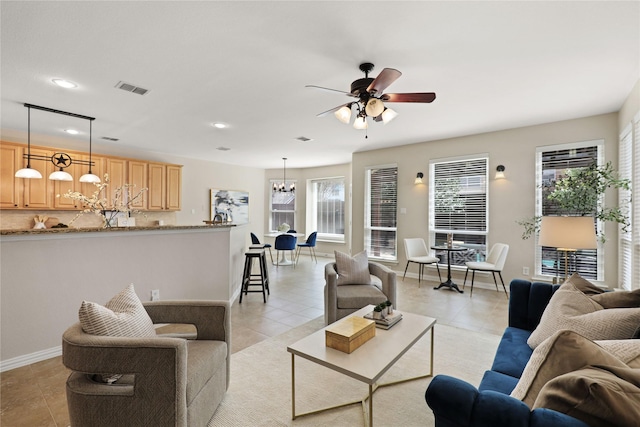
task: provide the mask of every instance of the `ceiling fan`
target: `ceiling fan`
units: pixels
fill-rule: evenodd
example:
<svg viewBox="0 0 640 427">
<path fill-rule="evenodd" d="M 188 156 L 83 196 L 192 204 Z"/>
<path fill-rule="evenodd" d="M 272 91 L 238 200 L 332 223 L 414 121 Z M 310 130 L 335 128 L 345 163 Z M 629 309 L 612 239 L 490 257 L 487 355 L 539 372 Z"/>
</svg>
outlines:
<svg viewBox="0 0 640 427">
<path fill-rule="evenodd" d="M 370 78 L 369 73 L 375 68 L 373 63 L 362 63 L 359 67 L 366 77 L 353 81 L 349 92 L 312 85 L 306 85 L 308 87 L 338 92 L 357 99 L 318 114 L 317 117 L 322 117 L 330 113 L 334 113 L 337 119 L 346 124 L 350 122 L 352 110 L 355 106 L 356 116 L 353 125 L 355 129 L 368 129 L 366 117 L 372 117 L 375 122 L 381 121 L 386 124 L 396 117 L 397 113 L 384 105 L 384 103 L 397 102 L 430 103 L 435 100 L 436 94 L 432 92 L 420 93 L 393 93 L 383 94 L 384 90 L 403 74 L 394 68 L 384 68 L 376 78 Z"/>
</svg>

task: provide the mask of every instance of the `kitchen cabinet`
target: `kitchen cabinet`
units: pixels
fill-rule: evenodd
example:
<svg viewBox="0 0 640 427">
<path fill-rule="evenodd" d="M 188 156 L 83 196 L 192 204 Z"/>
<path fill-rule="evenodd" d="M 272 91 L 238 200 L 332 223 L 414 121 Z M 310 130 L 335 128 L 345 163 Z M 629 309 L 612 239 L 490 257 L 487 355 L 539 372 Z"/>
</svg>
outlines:
<svg viewBox="0 0 640 427">
<path fill-rule="evenodd" d="M 181 210 L 181 179 L 182 167 L 178 165 L 173 165 L 154 163 L 149 163 L 149 201 L 148 210 Z"/>
<path fill-rule="evenodd" d="M 49 175 L 54 171 L 53 165 L 50 161 L 36 160 L 31 160 L 31 168 L 38 170 L 42 175 L 42 179 L 18 179 L 23 181 L 23 200 L 22 207 L 32 209 L 50 209 L 53 204 L 53 198 L 54 182 L 48 179 Z M 31 154 L 41 156 L 50 157 L 56 152 L 31 147 Z"/>
<path fill-rule="evenodd" d="M 167 199 L 166 203 L 167 207 L 167 210 L 181 210 L 181 177 L 182 167 L 174 165 L 167 165 Z"/>
<path fill-rule="evenodd" d="M 129 190 L 129 196 L 136 199 L 132 201 L 131 206 L 135 209 L 142 210 L 146 210 L 148 206 L 147 199 L 148 201 L 148 195 L 146 191 L 140 193 L 143 189 L 148 188 L 148 162 L 140 161 L 128 160 L 128 177 L 127 182 L 132 185 Z"/>
<path fill-rule="evenodd" d="M 26 161 L 22 159 L 23 148 L 19 146 L 7 145 L 0 145 L 0 208 L 18 208 L 22 202 L 22 179 L 15 177 L 15 172 L 20 169 L 26 166 Z"/>
<path fill-rule="evenodd" d="M 106 163 L 106 173 L 109 177 L 109 183 L 106 189 L 107 208 L 114 207 L 114 204 L 122 203 L 122 199 L 116 201 L 116 189 L 123 186 L 127 183 L 127 162 L 125 159 L 113 158 L 107 158 Z"/>
</svg>

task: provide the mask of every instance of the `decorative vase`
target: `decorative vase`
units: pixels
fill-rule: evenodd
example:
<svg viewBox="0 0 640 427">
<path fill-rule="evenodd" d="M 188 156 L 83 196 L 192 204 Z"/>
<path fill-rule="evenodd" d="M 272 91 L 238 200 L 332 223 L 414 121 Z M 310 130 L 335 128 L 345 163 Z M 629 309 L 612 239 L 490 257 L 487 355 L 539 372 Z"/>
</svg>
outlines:
<svg viewBox="0 0 640 427">
<path fill-rule="evenodd" d="M 393 307 L 394 306 L 390 305 L 386 307 L 386 314 L 389 315 L 393 315 Z"/>
<path fill-rule="evenodd" d="M 373 318 L 376 319 L 382 319 L 383 317 L 383 315 L 381 311 L 373 311 Z"/>
<path fill-rule="evenodd" d="M 453 235 L 454 234 L 451 233 L 447 234 L 447 246 L 448 248 L 452 248 L 453 246 Z"/>
</svg>

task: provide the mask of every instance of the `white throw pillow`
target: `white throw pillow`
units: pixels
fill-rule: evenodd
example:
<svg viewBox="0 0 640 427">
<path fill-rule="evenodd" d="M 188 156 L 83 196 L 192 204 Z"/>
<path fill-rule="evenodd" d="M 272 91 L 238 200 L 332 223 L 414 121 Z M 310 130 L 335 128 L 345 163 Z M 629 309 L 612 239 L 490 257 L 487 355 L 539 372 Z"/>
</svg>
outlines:
<svg viewBox="0 0 640 427">
<path fill-rule="evenodd" d="M 95 335 L 123 337 L 146 337 L 157 336 L 152 321 L 135 292 L 133 284 L 130 285 L 114 297 L 104 306 L 91 302 L 83 301 L 79 311 L 79 319 L 84 332 Z"/>
<path fill-rule="evenodd" d="M 336 265 L 338 274 L 338 280 L 337 285 L 364 284 L 371 284 L 368 259 L 366 251 L 363 251 L 351 257 L 350 255 L 335 250 Z"/>
</svg>

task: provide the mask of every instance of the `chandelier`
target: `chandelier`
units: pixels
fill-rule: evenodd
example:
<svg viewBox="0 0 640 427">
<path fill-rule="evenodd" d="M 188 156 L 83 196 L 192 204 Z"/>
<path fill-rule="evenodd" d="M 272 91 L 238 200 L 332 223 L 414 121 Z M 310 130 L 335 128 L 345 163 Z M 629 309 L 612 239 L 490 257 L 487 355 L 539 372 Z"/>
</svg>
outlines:
<svg viewBox="0 0 640 427">
<path fill-rule="evenodd" d="M 51 161 L 57 170 L 48 175 L 50 180 L 59 181 L 73 181 L 73 177 L 67 172 L 63 170 L 68 167 L 73 163 L 88 166 L 88 173 L 83 175 L 79 178 L 79 182 L 94 183 L 100 183 L 100 178 L 92 173 L 91 168 L 95 163 L 92 160 L 92 141 L 91 137 L 92 133 L 92 122 L 95 118 L 86 116 L 25 103 L 24 105 L 28 110 L 28 142 L 27 153 L 23 155 L 27 162 L 26 167 L 16 171 L 15 177 L 27 179 L 42 179 L 41 173 L 35 169 L 31 169 L 31 160 Z M 31 154 L 30 147 L 31 108 L 43 111 L 84 119 L 89 121 L 89 161 L 77 159 L 73 159 L 68 154 L 60 152 L 49 156 Z"/>
<path fill-rule="evenodd" d="M 295 192 L 295 185 L 296 184 L 292 183 L 287 187 L 286 180 L 286 162 L 287 158 L 282 158 L 284 163 L 283 170 L 283 179 L 281 183 L 279 185 L 276 183 L 273 184 L 273 192 Z"/>
</svg>

